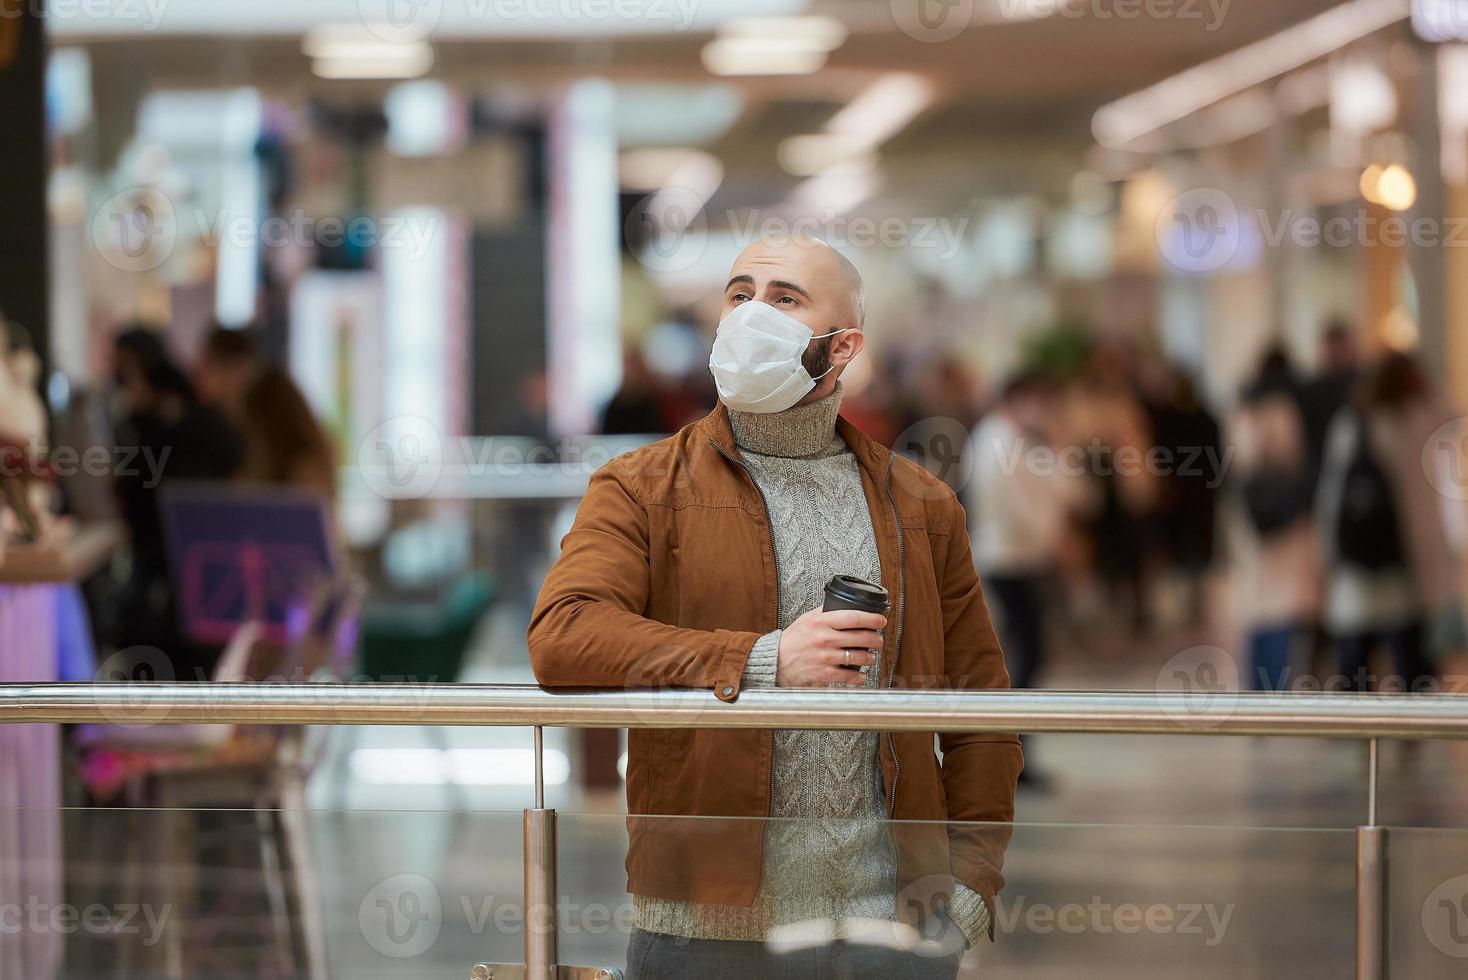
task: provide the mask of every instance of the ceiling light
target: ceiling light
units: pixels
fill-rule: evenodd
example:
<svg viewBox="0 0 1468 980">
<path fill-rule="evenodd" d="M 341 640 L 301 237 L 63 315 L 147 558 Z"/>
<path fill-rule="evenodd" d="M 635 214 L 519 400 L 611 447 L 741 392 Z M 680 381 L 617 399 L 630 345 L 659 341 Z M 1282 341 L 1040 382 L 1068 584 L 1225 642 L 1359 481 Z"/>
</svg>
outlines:
<svg viewBox="0 0 1468 980">
<path fill-rule="evenodd" d="M 752 39 L 775 38 L 797 42 L 812 50 L 832 51 L 841 46 L 847 38 L 847 29 L 840 21 L 828 16 L 811 16 L 774 17 L 743 17 L 732 20 L 723 25 L 719 32 L 719 37 Z"/>
<path fill-rule="evenodd" d="M 724 37 L 711 41 L 702 48 L 701 56 L 704 66 L 712 73 L 725 76 L 754 75 L 789 75 L 810 74 L 820 70 L 827 62 L 827 51 L 812 47 L 802 42 L 778 38 Z"/>
<path fill-rule="evenodd" d="M 833 117 L 824 128 L 828 134 L 846 138 L 864 147 L 875 147 L 900 131 L 931 104 L 934 95 L 932 83 L 920 76 L 903 72 L 887 73 L 864 90 Z"/>
<path fill-rule="evenodd" d="M 381 79 L 386 80 L 418 78 L 427 73 L 434 63 L 434 56 L 431 48 L 425 45 L 414 46 L 403 57 L 385 58 L 321 58 L 312 63 L 312 72 L 322 79 Z"/>
<path fill-rule="evenodd" d="M 863 170 L 829 169 L 801 182 L 791 193 L 790 202 L 798 211 L 809 214 L 838 215 L 848 212 L 871 197 L 882 186 L 879 172 L 873 169 Z"/>
<path fill-rule="evenodd" d="M 869 168 L 875 161 L 869 148 L 861 141 L 854 140 L 849 137 L 822 133 L 793 136 L 782 140 L 777 148 L 777 159 L 784 171 L 797 176 L 810 176 L 832 167 L 839 166 Z"/>
<path fill-rule="evenodd" d="M 302 44 L 302 51 L 313 60 L 312 70 L 319 77 L 331 79 L 409 79 L 421 76 L 432 68 L 434 61 L 433 49 L 426 40 L 410 42 L 394 42 L 379 37 L 362 24 L 339 23 L 322 25 L 305 34 Z"/>
<path fill-rule="evenodd" d="M 647 148 L 624 151 L 619 158 L 619 179 L 624 189 L 635 191 L 654 191 L 671 186 L 689 189 L 706 201 L 723 179 L 723 165 L 717 158 L 701 149 L 675 148 Z"/>
<path fill-rule="evenodd" d="M 1204 107 L 1328 55 L 1350 43 L 1409 17 L 1408 0 L 1352 0 L 1254 43 L 1194 67 L 1100 108 L 1093 118 L 1092 133 L 1102 145 L 1121 146 L 1183 118 Z"/>
</svg>

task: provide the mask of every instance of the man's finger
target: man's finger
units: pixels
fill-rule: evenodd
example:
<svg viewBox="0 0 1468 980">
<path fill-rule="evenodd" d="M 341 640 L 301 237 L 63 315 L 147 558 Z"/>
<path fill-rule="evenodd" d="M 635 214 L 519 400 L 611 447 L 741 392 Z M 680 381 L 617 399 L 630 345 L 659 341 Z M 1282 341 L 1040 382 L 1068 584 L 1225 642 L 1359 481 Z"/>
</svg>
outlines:
<svg viewBox="0 0 1468 980">
<path fill-rule="evenodd" d="M 831 633 L 828 643 L 840 649 L 880 649 L 883 645 L 883 638 L 881 634 L 875 631 L 867 630 L 839 630 Z"/>
<path fill-rule="evenodd" d="M 842 630 L 862 629 L 867 630 L 881 630 L 887 623 L 886 617 L 881 614 L 854 610 L 834 610 L 822 614 L 823 625 L 832 628 Z"/>
<path fill-rule="evenodd" d="M 863 667 L 869 667 L 876 663 L 876 657 L 869 649 L 843 649 L 832 653 L 832 663 L 838 666 Z"/>
</svg>

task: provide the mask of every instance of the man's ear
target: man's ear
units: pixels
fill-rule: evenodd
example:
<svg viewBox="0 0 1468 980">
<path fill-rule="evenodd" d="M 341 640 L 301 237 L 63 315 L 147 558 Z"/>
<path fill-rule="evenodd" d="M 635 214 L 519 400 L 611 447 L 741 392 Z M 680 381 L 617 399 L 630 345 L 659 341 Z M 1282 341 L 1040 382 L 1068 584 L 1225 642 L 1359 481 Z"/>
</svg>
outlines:
<svg viewBox="0 0 1468 980">
<path fill-rule="evenodd" d="M 835 367 L 843 367 L 856 357 L 864 347 L 864 332 L 858 329 L 850 329 L 834 337 L 830 353 L 830 363 Z"/>
</svg>

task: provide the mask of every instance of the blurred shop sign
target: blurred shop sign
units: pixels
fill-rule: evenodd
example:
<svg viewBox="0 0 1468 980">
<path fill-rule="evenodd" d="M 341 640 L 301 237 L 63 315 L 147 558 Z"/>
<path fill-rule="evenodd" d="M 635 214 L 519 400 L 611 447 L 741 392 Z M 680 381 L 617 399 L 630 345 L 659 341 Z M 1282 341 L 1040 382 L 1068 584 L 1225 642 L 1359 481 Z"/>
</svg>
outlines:
<svg viewBox="0 0 1468 980">
<path fill-rule="evenodd" d="M 1468 0 L 1412 0 L 1411 20 L 1415 33 L 1422 39 L 1432 42 L 1447 42 L 1468 41 Z"/>
<path fill-rule="evenodd" d="M 525 164 L 521 147 L 510 139 L 492 139 L 478 142 L 457 153 L 437 156 L 402 156 L 385 151 L 373 155 L 374 185 L 377 190 L 376 206 L 385 212 L 417 207 L 434 207 L 465 216 L 477 225 L 500 225 L 514 220 L 526 196 L 524 192 Z"/>
</svg>

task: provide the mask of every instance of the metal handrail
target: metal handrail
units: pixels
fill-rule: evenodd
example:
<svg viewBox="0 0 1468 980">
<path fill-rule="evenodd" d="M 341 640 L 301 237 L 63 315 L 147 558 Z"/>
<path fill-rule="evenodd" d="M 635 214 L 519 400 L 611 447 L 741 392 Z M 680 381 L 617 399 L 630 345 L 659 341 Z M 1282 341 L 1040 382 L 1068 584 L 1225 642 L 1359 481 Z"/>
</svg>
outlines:
<svg viewBox="0 0 1468 980">
<path fill-rule="evenodd" d="M 559 965 L 555 930 L 555 810 L 544 807 L 542 727 L 814 729 L 980 733 L 1004 732 L 1285 736 L 1367 740 L 1367 821 L 1357 829 L 1356 977 L 1360 980 L 1379 980 L 1386 975 L 1386 828 L 1377 824 L 1379 738 L 1468 738 L 1468 696 L 1435 694 L 1390 695 L 1168 691 L 1075 692 L 1071 691 L 749 690 L 727 703 L 699 690 L 546 690 L 533 685 L 123 682 L 119 683 L 0 683 L 0 724 L 109 722 L 136 725 L 209 722 L 292 725 L 383 724 L 526 726 L 535 728 L 535 806 L 525 810 L 524 839 L 527 922 L 534 908 L 545 927 L 525 930 L 525 966 L 476 964 L 473 977 L 518 976 L 537 978 L 614 976 L 616 972 Z"/>
<path fill-rule="evenodd" d="M 532 685 L 398 684 L 151 683 L 0 683 L 0 724 L 118 722 L 133 724 L 216 723 L 307 725 L 380 724 L 634 728 L 767 728 L 984 733 L 1009 732 L 1279 736 L 1348 739 L 1401 738 L 1468 739 L 1468 696 L 1445 694 L 1409 695 L 1203 692 L 937 691 L 747 690 L 730 703 L 698 690 L 549 691 Z"/>
</svg>

